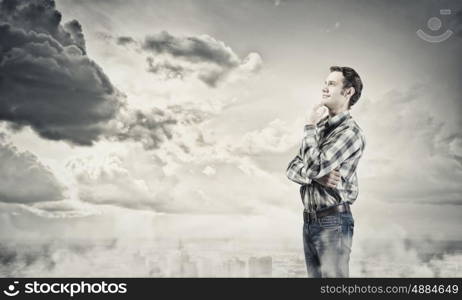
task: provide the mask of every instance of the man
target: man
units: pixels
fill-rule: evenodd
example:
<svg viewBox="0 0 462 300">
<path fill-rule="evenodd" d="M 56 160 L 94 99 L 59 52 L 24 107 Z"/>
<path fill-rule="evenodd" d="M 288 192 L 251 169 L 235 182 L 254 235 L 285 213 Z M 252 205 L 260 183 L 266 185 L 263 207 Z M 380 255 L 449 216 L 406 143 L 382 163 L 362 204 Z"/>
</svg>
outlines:
<svg viewBox="0 0 462 300">
<path fill-rule="evenodd" d="M 349 206 L 356 200 L 359 192 L 356 171 L 360 159 L 364 152 L 366 141 L 361 129 L 350 114 L 350 108 L 359 100 L 363 85 L 359 76 L 353 68 L 332 66 L 325 82 L 322 91 L 322 101 L 315 106 L 308 116 L 300 149 L 298 154 L 289 164 L 286 172 L 289 179 L 301 185 L 300 192 L 304 206 L 303 241 L 308 277 L 349 277 L 349 261 L 352 243 L 354 224 L 354 220 Z M 328 116 L 322 116 L 328 112 Z"/>
</svg>

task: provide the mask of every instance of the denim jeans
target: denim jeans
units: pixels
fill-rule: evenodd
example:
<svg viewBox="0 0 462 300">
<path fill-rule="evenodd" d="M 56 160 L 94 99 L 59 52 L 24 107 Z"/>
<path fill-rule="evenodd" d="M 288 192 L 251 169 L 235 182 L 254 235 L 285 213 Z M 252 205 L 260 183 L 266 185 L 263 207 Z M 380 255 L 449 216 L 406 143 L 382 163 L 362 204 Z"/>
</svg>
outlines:
<svg viewBox="0 0 462 300">
<path fill-rule="evenodd" d="M 306 264 L 308 277 L 312 278 L 327 277 L 349 277 L 349 264 L 354 227 L 354 219 L 351 212 L 343 212 L 339 213 L 334 213 L 330 215 L 310 221 L 304 220 L 303 231 L 303 240 Z"/>
</svg>

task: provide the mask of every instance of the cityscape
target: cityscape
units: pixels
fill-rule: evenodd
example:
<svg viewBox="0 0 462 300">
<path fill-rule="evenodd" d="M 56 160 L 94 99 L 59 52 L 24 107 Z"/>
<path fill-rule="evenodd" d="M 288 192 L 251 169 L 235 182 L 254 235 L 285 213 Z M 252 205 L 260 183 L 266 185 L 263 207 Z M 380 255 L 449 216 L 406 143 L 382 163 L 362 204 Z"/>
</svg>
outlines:
<svg viewBox="0 0 462 300">
<path fill-rule="evenodd" d="M 157 253 L 156 260 L 147 259 L 140 255 L 139 258 L 146 261 L 151 271 L 149 276 L 156 277 L 236 277 L 240 278 L 245 277 L 306 277 L 305 264 L 303 257 L 292 253 L 281 253 L 270 256 L 251 256 L 244 254 L 227 257 L 223 257 L 220 259 L 214 259 L 209 256 L 199 254 L 193 255 L 188 253 L 180 241 L 178 249 L 166 254 Z"/>
<path fill-rule="evenodd" d="M 213 277 L 238 278 L 307 278 L 303 250 L 282 244 L 270 246 L 263 243 L 259 247 L 236 243 L 232 240 L 192 241 L 182 239 L 166 241 L 142 241 L 122 242 L 115 240 L 94 242 L 74 241 L 66 244 L 59 240 L 49 244 L 40 244 L 24 247 L 17 242 L 0 244 L 0 277 L 23 277 L 27 276 L 56 277 L 168 277 L 204 278 Z M 383 254 L 378 254 L 371 250 L 364 249 L 360 256 L 357 250 L 350 258 L 350 277 L 460 277 L 462 273 L 462 248 L 454 248 L 454 241 L 450 251 L 436 247 L 426 248 L 427 252 L 416 252 L 414 247 L 405 253 L 398 254 L 396 248 L 384 249 Z M 460 246 L 461 242 L 456 242 L 456 247 Z"/>
</svg>

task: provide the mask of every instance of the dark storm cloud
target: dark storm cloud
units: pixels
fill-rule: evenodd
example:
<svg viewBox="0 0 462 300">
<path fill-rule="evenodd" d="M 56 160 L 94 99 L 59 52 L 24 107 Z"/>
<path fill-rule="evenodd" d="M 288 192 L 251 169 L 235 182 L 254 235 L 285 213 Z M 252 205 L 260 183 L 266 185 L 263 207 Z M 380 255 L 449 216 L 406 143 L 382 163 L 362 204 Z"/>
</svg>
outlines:
<svg viewBox="0 0 462 300">
<path fill-rule="evenodd" d="M 106 123 L 113 118 L 123 104 L 121 95 L 113 86 L 101 68 L 93 61 L 86 56 L 85 42 L 81 25 L 75 19 L 61 26 L 61 13 L 56 10 L 54 0 L 19 1 L 15 0 L 2 0 L 0 7 L 0 120 L 8 121 L 12 127 L 17 129 L 28 125 L 44 138 L 55 140 L 65 140 L 82 145 L 90 145 L 104 133 Z"/>
<path fill-rule="evenodd" d="M 26 204 L 36 202 L 61 200 L 63 197 L 64 188 L 56 179 L 52 172 L 38 161 L 37 157 L 28 152 L 20 152 L 13 146 L 5 142 L 0 139 L 0 161 L 1 165 L 0 180 L 0 202 L 22 203 Z"/>
<path fill-rule="evenodd" d="M 175 64 L 167 60 L 162 60 L 158 62 L 154 61 L 155 60 L 151 57 L 147 57 L 148 67 L 148 71 L 157 74 L 162 74 L 165 79 L 177 78 L 182 79 L 183 79 L 186 74 L 191 72 L 178 64 Z"/>
<path fill-rule="evenodd" d="M 7 23 L 11 25 L 22 29 L 27 32 L 32 31 L 49 35 L 59 42 L 63 46 L 77 45 L 85 54 L 85 44 L 83 40 L 83 36 L 82 29 L 78 21 L 74 20 L 64 24 L 64 27 L 60 25 L 62 17 L 61 13 L 55 9 L 55 2 L 52 0 L 32 0 L 28 1 L 20 0 L 2 0 L 0 3 L 0 23 Z"/>
<path fill-rule="evenodd" d="M 125 36 L 121 36 L 116 39 L 116 43 L 120 45 L 125 45 L 135 43 L 135 40 L 131 37 Z"/>
<path fill-rule="evenodd" d="M 122 123 L 125 126 L 113 135 L 120 141 L 129 140 L 137 141 L 142 143 L 146 149 L 155 149 L 159 147 L 161 143 L 168 139 L 172 139 L 172 125 L 176 125 L 177 121 L 174 116 L 166 114 L 164 111 L 157 109 L 153 109 L 149 114 L 139 111 L 130 111 L 127 116 L 124 117 Z"/>
<path fill-rule="evenodd" d="M 212 114 L 198 109 L 179 106 L 180 105 L 172 105 L 164 109 L 153 108 L 148 112 L 138 110 L 124 111 L 118 116 L 120 127 L 111 128 L 111 138 L 121 141 L 130 140 L 140 142 L 146 150 L 158 149 L 162 143 L 172 139 L 175 133 L 175 127 L 182 126 L 189 126 L 203 122 L 211 116 Z"/>
<path fill-rule="evenodd" d="M 76 20 L 72 20 L 64 25 L 64 28 L 68 31 L 76 45 L 83 51 L 83 54 L 86 54 L 86 48 L 84 36 L 82 31 L 82 27 L 80 23 Z"/>
<path fill-rule="evenodd" d="M 158 34 L 147 36 L 141 46 L 143 50 L 153 53 L 156 56 L 147 58 L 149 72 L 160 75 L 166 79 L 175 78 L 183 79 L 185 75 L 196 74 L 197 78 L 211 87 L 216 87 L 218 83 L 225 78 L 231 72 L 241 67 L 248 72 L 252 72 L 257 73 L 261 68 L 261 59 L 259 55 L 255 53 L 251 53 L 243 60 L 229 47 L 222 42 L 215 39 L 207 35 L 203 35 L 195 37 L 176 37 L 165 31 L 158 33 Z"/>
<path fill-rule="evenodd" d="M 144 50 L 149 50 L 161 54 L 166 53 L 171 55 L 194 63 L 205 62 L 209 62 L 221 66 L 232 68 L 239 65 L 239 58 L 233 53 L 231 49 L 222 42 L 216 40 L 208 36 L 192 37 L 175 37 L 165 31 L 163 31 L 157 34 L 146 37 L 143 46 Z"/>
</svg>

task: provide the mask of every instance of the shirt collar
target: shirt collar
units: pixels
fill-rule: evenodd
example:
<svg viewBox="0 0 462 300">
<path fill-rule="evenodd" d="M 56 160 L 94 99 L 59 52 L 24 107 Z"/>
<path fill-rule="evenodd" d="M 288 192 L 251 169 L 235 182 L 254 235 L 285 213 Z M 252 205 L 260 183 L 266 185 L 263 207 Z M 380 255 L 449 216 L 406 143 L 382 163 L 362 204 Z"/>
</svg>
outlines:
<svg viewBox="0 0 462 300">
<path fill-rule="evenodd" d="M 339 125 L 341 123 L 345 120 L 351 117 L 350 112 L 351 111 L 347 110 L 333 116 L 329 116 L 327 120 L 327 124 L 326 124 L 328 127 L 335 126 Z"/>
</svg>

